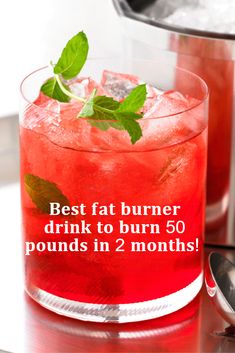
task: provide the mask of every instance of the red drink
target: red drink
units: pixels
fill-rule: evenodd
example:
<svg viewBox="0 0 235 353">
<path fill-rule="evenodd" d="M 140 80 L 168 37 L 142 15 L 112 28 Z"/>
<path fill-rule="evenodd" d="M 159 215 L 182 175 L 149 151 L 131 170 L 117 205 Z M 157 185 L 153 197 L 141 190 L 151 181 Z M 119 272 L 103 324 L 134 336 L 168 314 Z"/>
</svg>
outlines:
<svg viewBox="0 0 235 353">
<path fill-rule="evenodd" d="M 178 65 L 195 73 L 205 80 L 210 90 L 209 111 L 208 148 L 207 187 L 207 225 L 216 228 L 227 210 L 228 204 L 228 194 L 230 179 L 231 142 L 232 126 L 234 66 L 231 53 L 226 41 L 192 37 L 177 40 L 173 39 L 173 48 L 179 52 L 177 63 Z"/>
<path fill-rule="evenodd" d="M 126 132 L 113 129 L 103 131 L 84 120 L 76 118 L 81 105 L 75 102 L 61 104 L 41 95 L 33 104 L 26 104 L 21 124 L 21 168 L 24 241 L 36 244 L 35 250 L 26 256 L 26 289 L 31 296 L 43 305 L 55 311 L 69 316 L 96 321 L 135 321 L 164 315 L 182 307 L 192 300 L 200 289 L 202 282 L 202 243 L 204 220 L 205 179 L 206 159 L 206 115 L 204 109 L 206 90 L 203 83 L 195 76 L 179 70 L 185 82 L 189 75 L 193 89 L 180 93 L 171 90 L 161 94 L 149 86 L 144 118 L 140 122 L 144 136 L 133 146 Z M 96 201 L 101 205 L 115 204 L 115 216 L 102 214 L 70 215 L 49 215 L 38 210 L 24 187 L 24 179 L 27 174 L 37 176 L 56 185 L 69 201 L 70 206 L 84 204 L 88 211 Z M 44 229 L 51 220 L 58 224 L 90 224 L 92 234 L 69 234 L 64 227 L 59 234 L 45 234 Z M 125 87 L 137 84 L 134 77 L 106 73 L 103 79 L 103 87 L 97 86 L 100 91 L 109 89 L 110 80 L 118 79 L 112 92 L 123 83 Z M 97 234 L 96 224 L 100 221 L 114 226 L 113 234 Z M 59 251 L 58 242 L 73 243 L 73 251 Z M 104 251 L 94 251 L 94 239 L 100 242 L 109 242 Z M 91 80 L 84 79 L 82 83 L 87 93 L 96 84 Z M 133 314 L 128 314 L 128 309 L 132 309 L 135 304 L 137 311 Z M 136 214 L 123 215 L 124 208 L 127 213 L 131 211 Z M 71 306 L 69 310 L 64 310 L 66 303 Z M 117 310 L 107 316 L 107 310 Z M 51 242 L 57 242 L 53 251 Z M 119 232 L 121 221 L 123 233 Z M 43 241 L 46 245 L 42 245 L 36 246 Z M 147 312 L 143 312 L 146 303 Z M 40 70 L 33 75 L 40 75 Z M 149 227 L 145 224 L 158 226 Z"/>
</svg>

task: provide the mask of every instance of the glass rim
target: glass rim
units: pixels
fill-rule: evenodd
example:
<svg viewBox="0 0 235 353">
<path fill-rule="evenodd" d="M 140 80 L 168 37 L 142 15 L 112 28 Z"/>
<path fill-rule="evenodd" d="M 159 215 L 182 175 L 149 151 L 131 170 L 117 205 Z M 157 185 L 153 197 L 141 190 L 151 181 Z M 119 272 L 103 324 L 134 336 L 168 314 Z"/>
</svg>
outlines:
<svg viewBox="0 0 235 353">
<path fill-rule="evenodd" d="M 146 121 L 148 120 L 161 119 L 179 116 L 194 109 L 198 107 L 202 104 L 208 99 L 209 93 L 209 89 L 205 81 L 198 75 L 186 69 L 180 67 L 176 65 L 172 65 L 166 64 L 166 66 L 173 68 L 177 70 L 185 73 L 197 79 L 201 84 L 203 88 L 203 99 L 197 99 L 197 102 L 188 108 L 186 109 L 180 110 L 175 113 L 168 114 L 162 115 L 156 117 L 152 117 L 142 118 Z M 36 69 L 24 77 L 20 84 L 20 90 L 21 96 L 26 103 L 42 111 L 47 112 L 56 116 L 60 116 L 60 112 L 56 112 L 52 110 L 42 107 L 36 104 L 29 99 L 27 97 L 24 93 L 24 89 L 23 87 L 27 80 L 35 74 L 43 71 L 51 67 L 48 65 Z M 158 60 L 142 59 L 134 59 L 134 61 L 150 63 L 148 62 L 155 62 Z M 100 57 L 98 58 L 89 58 L 88 61 L 94 61 L 99 60 L 110 59 L 110 57 Z M 110 122 L 112 120 L 102 120 L 103 122 L 108 121 Z M 60 104 L 69 104 L 61 102 Z M 116 56 L 115 60 L 119 59 Z M 89 119 L 88 117 L 84 119 Z"/>
</svg>

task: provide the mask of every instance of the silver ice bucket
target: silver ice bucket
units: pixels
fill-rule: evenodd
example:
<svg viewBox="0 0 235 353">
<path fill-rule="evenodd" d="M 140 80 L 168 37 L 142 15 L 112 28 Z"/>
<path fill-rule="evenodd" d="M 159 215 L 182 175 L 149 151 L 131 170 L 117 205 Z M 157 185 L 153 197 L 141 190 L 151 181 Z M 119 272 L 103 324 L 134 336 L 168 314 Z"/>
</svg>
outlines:
<svg viewBox="0 0 235 353">
<path fill-rule="evenodd" d="M 208 84 L 210 91 L 209 116 L 209 133 L 207 185 L 206 243 L 227 246 L 235 246 L 235 123 L 234 101 L 235 83 L 235 34 L 217 33 L 170 25 L 164 22 L 163 18 L 169 15 L 169 10 L 164 5 L 164 0 L 112 0 L 122 22 L 126 55 L 138 58 L 156 58 L 164 60 L 168 63 L 182 67 L 194 72 L 203 78 Z M 178 0 L 177 2 L 171 1 L 172 6 L 171 11 L 177 6 L 187 3 L 187 1 Z"/>
</svg>

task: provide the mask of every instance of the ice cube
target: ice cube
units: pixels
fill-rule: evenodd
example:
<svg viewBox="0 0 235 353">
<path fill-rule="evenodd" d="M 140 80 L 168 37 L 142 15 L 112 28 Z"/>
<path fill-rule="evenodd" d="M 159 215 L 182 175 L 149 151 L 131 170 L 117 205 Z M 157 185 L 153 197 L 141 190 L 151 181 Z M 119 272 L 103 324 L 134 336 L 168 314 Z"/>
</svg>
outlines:
<svg viewBox="0 0 235 353">
<path fill-rule="evenodd" d="M 183 157 L 185 153 L 185 147 L 181 146 L 174 148 L 174 153 L 173 153 L 169 156 L 168 157 L 163 164 L 159 174 L 158 179 L 159 183 L 163 183 L 168 181 L 170 178 L 175 176 L 178 172 L 182 172 L 182 170 L 187 163 L 186 164 L 186 159 L 184 158 Z"/>
<path fill-rule="evenodd" d="M 207 31 L 211 31 L 223 33 L 230 33 L 235 34 L 235 21 L 234 17 L 235 9 L 235 4 L 233 0 L 202 0 L 196 1 L 194 0 L 185 2 L 185 3 L 180 0 L 172 2 L 172 0 L 165 1 L 159 0 L 157 7 L 153 10 L 155 10 L 155 18 L 159 12 L 158 13 L 157 9 L 165 6 L 165 10 L 162 12 L 165 18 L 161 19 L 162 21 L 172 25 L 176 25 L 182 27 L 197 29 Z"/>
<path fill-rule="evenodd" d="M 203 105 L 195 98 L 182 95 L 180 92 L 172 91 L 167 91 L 157 96 L 155 103 L 150 110 L 145 113 L 144 118 L 139 122 L 142 126 L 143 136 L 138 143 L 140 147 L 145 144 L 149 148 L 163 148 L 163 147 L 178 143 L 191 138 L 202 131 L 205 127 Z"/>
<path fill-rule="evenodd" d="M 120 100 L 124 99 L 131 91 L 135 87 L 139 84 L 140 84 L 140 80 L 136 76 L 132 75 L 117 73 L 111 71 L 105 70 L 104 69 L 101 84 L 107 93 L 117 99 Z"/>
<path fill-rule="evenodd" d="M 118 151 L 123 150 L 129 151 L 134 149 L 140 151 L 148 149 L 152 149 L 161 148 L 167 144 L 176 143 L 187 137 L 193 130 L 192 125 L 184 124 L 184 120 L 179 117 L 164 117 L 164 119 L 157 119 L 160 117 L 178 113 L 186 110 L 193 101 L 179 93 L 174 91 L 162 92 L 153 87 L 147 85 L 147 99 L 143 108 L 144 118 L 139 121 L 143 131 L 143 137 L 133 146 L 130 141 L 130 137 L 126 131 L 120 131 L 111 127 L 107 131 L 103 131 L 93 124 L 92 126 L 85 118 L 77 118 L 83 104 L 76 100 L 72 100 L 68 103 L 62 103 L 40 94 L 34 105 L 29 106 L 24 117 L 23 126 L 33 130 L 41 135 L 46 137 L 54 143 L 60 146 L 75 149 L 91 150 L 95 151 L 102 150 L 114 150 Z M 103 87 L 90 78 L 80 78 L 70 82 L 70 89 L 80 96 L 88 97 L 95 87 L 100 95 L 107 94 L 107 88 L 116 89 L 121 87 L 121 96 L 126 95 L 128 89 L 132 89 L 141 82 L 136 76 L 115 73 L 105 70 L 102 80 Z"/>
<path fill-rule="evenodd" d="M 198 189 L 198 179 L 191 177 L 198 172 L 198 143 L 194 140 L 187 140 L 184 144 L 180 144 L 170 147 L 169 149 L 163 150 L 161 155 L 162 161 L 161 167 L 158 173 L 156 180 L 158 187 L 158 195 L 167 195 L 169 201 L 173 204 L 178 200 L 188 199 L 189 195 L 194 195 Z M 179 188 L 179 185 L 184 185 L 184 188 Z"/>
<path fill-rule="evenodd" d="M 123 100 L 136 86 L 143 83 L 137 76 L 130 75 L 126 74 L 122 74 L 104 70 L 102 79 L 101 83 L 105 89 L 108 94 L 119 100 Z M 149 112 L 155 104 L 159 94 L 163 92 L 147 84 L 147 98 L 143 108 L 140 110 L 145 114 Z"/>
<path fill-rule="evenodd" d="M 35 100 L 34 104 L 29 104 L 25 111 L 24 116 L 22 123 L 22 126 L 33 131 L 45 136 L 51 140 L 52 142 L 60 144 L 65 142 L 65 146 L 71 145 L 71 143 L 75 140 L 75 136 L 70 135 L 77 133 L 78 125 L 80 126 L 77 121 L 77 116 L 82 106 L 82 104 L 76 101 L 68 103 L 62 103 L 48 97 L 40 93 L 38 98 Z"/>
<path fill-rule="evenodd" d="M 77 78 L 69 84 L 69 86 L 72 92 L 76 95 L 82 98 L 85 98 L 89 96 L 95 88 L 97 91 L 97 95 L 105 95 L 106 93 L 104 89 L 104 88 L 91 78 Z"/>
<path fill-rule="evenodd" d="M 151 116 L 151 113 L 154 109 L 154 107 L 158 99 L 159 94 L 162 94 L 163 92 L 151 86 L 147 85 L 147 98 L 145 102 L 144 106 L 141 110 L 143 114 L 144 112 L 145 117 Z"/>
<path fill-rule="evenodd" d="M 23 126 L 30 129 L 35 129 L 43 127 L 46 119 L 46 121 L 48 125 L 58 125 L 60 121 L 60 103 L 57 101 L 50 98 L 46 96 L 42 93 L 40 93 L 38 97 L 35 101 L 34 104 L 29 104 L 26 108 L 26 109 L 23 122 Z"/>
<path fill-rule="evenodd" d="M 179 112 L 183 111 L 189 107 L 189 103 L 187 99 L 181 93 L 173 91 L 168 91 L 156 96 L 154 103 L 150 108 L 149 110 L 145 112 L 145 118 L 149 118 L 160 117 L 179 113 Z"/>
<path fill-rule="evenodd" d="M 83 79 L 82 81 L 78 80 L 77 80 L 69 85 L 70 89 L 74 95 L 78 96 L 82 98 L 85 98 L 87 95 L 87 79 Z"/>
</svg>

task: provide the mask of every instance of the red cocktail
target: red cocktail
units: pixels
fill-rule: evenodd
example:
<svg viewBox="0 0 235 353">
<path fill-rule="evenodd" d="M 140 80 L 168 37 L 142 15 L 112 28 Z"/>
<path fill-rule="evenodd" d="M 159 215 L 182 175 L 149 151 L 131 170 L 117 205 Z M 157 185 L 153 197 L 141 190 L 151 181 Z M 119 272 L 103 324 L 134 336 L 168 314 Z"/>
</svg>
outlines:
<svg viewBox="0 0 235 353">
<path fill-rule="evenodd" d="M 41 94 L 35 99 L 29 94 L 32 86 L 36 90 L 49 75 L 47 69 L 38 70 L 26 78 L 22 85 L 24 104 L 21 120 L 21 166 L 23 225 L 25 246 L 26 290 L 40 304 L 52 310 L 68 316 L 95 321 L 112 321 L 125 322 L 143 320 L 164 315 L 179 309 L 191 301 L 202 287 L 202 242 L 204 223 L 207 125 L 205 108 L 207 92 L 205 84 L 195 75 L 183 70 L 163 67 L 153 62 L 136 62 L 132 69 L 115 68 L 116 72 L 126 72 L 131 75 L 113 73 L 113 65 L 102 74 L 99 65 L 107 67 L 107 63 L 91 62 L 86 74 L 70 83 L 71 90 L 82 92 L 87 98 L 95 86 L 100 93 L 110 95 L 122 101 L 127 93 L 140 82 L 138 76 L 147 83 L 148 97 L 143 108 L 144 116 L 139 122 L 144 136 L 133 146 L 127 132 L 110 127 L 108 131 L 77 116 L 82 107 L 79 102 L 60 103 Z M 76 205 L 78 214 L 72 213 L 53 215 L 43 209 L 36 200 L 40 193 L 41 202 L 45 202 L 46 195 L 43 189 L 45 185 L 56 194 L 54 201 L 70 207 Z M 97 233 L 97 222 L 112 225 L 114 232 Z M 99 206 L 114 206 L 114 215 L 100 212 Z M 61 224 L 57 231 L 45 232 L 47 224 Z M 184 81 L 181 92 L 177 92 L 178 87 L 174 84 L 176 76 Z M 32 178 L 39 188 L 34 190 L 27 183 L 28 178 Z M 87 74 L 94 74 L 94 80 L 89 78 Z M 86 231 L 83 222 L 90 225 Z M 71 224 L 80 226 L 71 230 Z"/>
<path fill-rule="evenodd" d="M 232 130 L 233 100 L 234 65 L 232 59 L 232 55 L 229 47 L 226 41 L 192 37 L 177 39 L 173 38 L 171 47 L 179 52 L 177 62 L 178 65 L 195 73 L 205 80 L 210 90 L 209 111 L 208 148 L 207 187 L 207 215 L 206 219 L 208 228 L 217 228 L 227 211 L 229 198 L 228 196 L 230 177 L 231 143 Z"/>
</svg>

